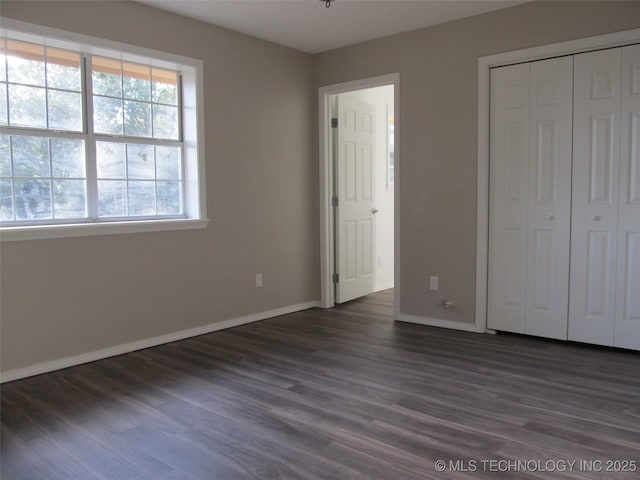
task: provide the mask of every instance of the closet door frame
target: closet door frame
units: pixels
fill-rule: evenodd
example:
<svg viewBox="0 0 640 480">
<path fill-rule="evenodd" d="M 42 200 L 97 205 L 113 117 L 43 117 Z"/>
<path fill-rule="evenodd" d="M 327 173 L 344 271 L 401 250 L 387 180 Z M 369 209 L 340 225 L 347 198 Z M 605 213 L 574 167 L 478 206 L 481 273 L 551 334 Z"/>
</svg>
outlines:
<svg viewBox="0 0 640 480">
<path fill-rule="evenodd" d="M 490 137 L 489 132 L 490 118 L 489 114 L 490 100 L 490 68 L 566 55 L 570 55 L 600 49 L 618 47 L 640 42 L 640 28 L 615 33 L 509 52 L 478 58 L 478 111 L 477 210 L 476 261 L 476 297 L 475 330 L 479 332 L 487 332 L 488 283 L 489 219 L 489 153 Z"/>
</svg>

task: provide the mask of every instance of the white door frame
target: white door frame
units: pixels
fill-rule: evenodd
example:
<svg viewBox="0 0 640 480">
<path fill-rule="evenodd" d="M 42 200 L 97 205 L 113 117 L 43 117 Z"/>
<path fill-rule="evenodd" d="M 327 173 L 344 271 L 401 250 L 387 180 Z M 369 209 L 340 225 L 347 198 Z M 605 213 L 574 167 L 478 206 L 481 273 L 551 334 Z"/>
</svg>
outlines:
<svg viewBox="0 0 640 480">
<path fill-rule="evenodd" d="M 520 50 L 482 57 L 478 61 L 478 132 L 477 185 L 477 224 L 476 247 L 476 302 L 475 323 L 477 331 L 486 331 L 487 319 L 489 220 L 489 146 L 490 142 L 489 125 L 490 81 L 490 68 L 500 66 L 584 52 L 599 49 L 617 47 L 640 42 L 640 28 L 620 32 Z"/>
<path fill-rule="evenodd" d="M 399 186 L 400 171 L 399 167 L 400 151 L 400 139 L 399 89 L 400 73 L 393 73 L 374 77 L 325 86 L 319 88 L 319 171 L 320 187 L 319 191 L 320 203 L 320 232 L 321 308 L 332 308 L 335 304 L 335 294 L 333 286 L 334 244 L 333 211 L 331 204 L 333 169 L 331 158 L 331 144 L 330 125 L 331 111 L 329 102 L 331 95 L 381 86 L 394 85 L 394 124 L 395 144 L 394 167 L 395 171 L 394 182 L 394 318 L 398 318 L 399 308 L 399 247 Z"/>
</svg>

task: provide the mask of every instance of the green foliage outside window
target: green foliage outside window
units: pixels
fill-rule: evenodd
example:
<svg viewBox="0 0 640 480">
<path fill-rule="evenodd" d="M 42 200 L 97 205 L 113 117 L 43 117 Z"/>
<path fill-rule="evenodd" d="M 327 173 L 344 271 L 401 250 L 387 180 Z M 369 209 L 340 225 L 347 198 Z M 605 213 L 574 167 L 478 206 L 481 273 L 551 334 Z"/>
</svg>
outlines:
<svg viewBox="0 0 640 480">
<path fill-rule="evenodd" d="M 50 220 L 87 219 L 90 213 L 90 191 L 94 190 L 97 201 L 92 216 L 100 218 L 175 216 L 183 213 L 182 147 L 180 143 L 179 82 L 178 72 L 101 57 L 87 57 L 92 65 L 90 78 L 91 98 L 83 88 L 83 58 L 80 53 L 7 39 L 0 39 L 0 221 L 4 224 Z M 89 123 L 86 119 L 85 105 L 91 107 L 94 116 Z M 90 180 L 87 175 L 90 164 L 96 172 Z"/>
</svg>

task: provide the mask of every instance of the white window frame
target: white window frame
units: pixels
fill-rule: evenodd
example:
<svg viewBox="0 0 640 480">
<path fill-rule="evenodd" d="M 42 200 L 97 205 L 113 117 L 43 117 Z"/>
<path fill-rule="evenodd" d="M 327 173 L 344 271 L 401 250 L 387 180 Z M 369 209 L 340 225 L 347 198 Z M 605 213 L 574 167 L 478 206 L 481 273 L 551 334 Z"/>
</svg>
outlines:
<svg viewBox="0 0 640 480">
<path fill-rule="evenodd" d="M 180 71 L 182 78 L 182 116 L 184 214 L 181 218 L 161 218 L 129 219 L 114 221 L 100 221 L 76 223 L 4 226 L 0 228 L 0 241 L 16 241 L 40 239 L 162 231 L 198 229 L 206 228 L 208 222 L 206 211 L 203 93 L 203 62 L 200 60 L 103 39 L 0 17 L 0 35 L 27 42 L 43 44 L 52 47 L 82 52 L 92 55 L 108 57 L 135 63 L 149 64 L 156 67 Z"/>
</svg>

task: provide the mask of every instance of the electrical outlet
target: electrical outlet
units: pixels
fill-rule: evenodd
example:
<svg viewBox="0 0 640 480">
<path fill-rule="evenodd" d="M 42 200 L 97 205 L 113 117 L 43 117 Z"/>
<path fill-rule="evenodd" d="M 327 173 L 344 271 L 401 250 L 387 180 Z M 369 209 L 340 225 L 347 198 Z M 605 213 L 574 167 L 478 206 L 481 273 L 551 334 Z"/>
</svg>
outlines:
<svg viewBox="0 0 640 480">
<path fill-rule="evenodd" d="M 256 287 L 259 288 L 263 286 L 263 277 L 261 273 L 257 273 L 255 279 Z"/>
<path fill-rule="evenodd" d="M 430 290 L 434 291 L 438 291 L 439 289 L 439 277 L 437 276 L 430 276 Z"/>
</svg>

